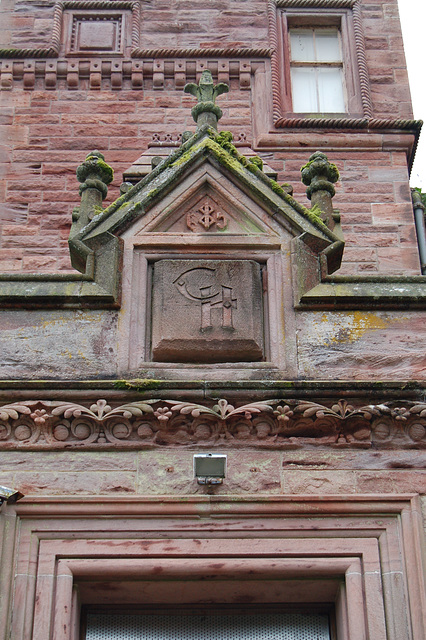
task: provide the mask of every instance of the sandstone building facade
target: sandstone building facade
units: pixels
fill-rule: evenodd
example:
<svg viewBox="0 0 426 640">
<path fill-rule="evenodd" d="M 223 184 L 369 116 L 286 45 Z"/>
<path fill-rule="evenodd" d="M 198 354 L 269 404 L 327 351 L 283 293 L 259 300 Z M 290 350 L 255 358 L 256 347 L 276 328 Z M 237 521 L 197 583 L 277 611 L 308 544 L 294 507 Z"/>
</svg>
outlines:
<svg viewBox="0 0 426 640">
<path fill-rule="evenodd" d="M 422 204 L 410 194 L 408 177 L 422 123 L 413 120 L 396 0 L 220 0 L 164 3 L 135 0 L 9 0 L 0 6 L 0 62 L 2 147 L 0 258 L 0 484 L 19 493 L 5 497 L 0 516 L 0 639 L 20 640 L 153 637 L 192 633 L 198 637 L 221 633 L 316 638 L 339 640 L 423 640 L 426 628 L 424 555 L 426 406 L 425 231 Z"/>
</svg>

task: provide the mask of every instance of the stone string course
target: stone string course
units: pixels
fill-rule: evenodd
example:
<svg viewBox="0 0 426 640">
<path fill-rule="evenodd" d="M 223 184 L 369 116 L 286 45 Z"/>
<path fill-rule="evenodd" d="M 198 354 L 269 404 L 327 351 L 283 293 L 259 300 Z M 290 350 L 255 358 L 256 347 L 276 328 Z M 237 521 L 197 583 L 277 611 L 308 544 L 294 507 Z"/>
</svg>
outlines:
<svg viewBox="0 0 426 640">
<path fill-rule="evenodd" d="M 74 447 L 79 449 L 104 447 L 140 449 L 167 446 L 244 446 L 274 449 L 295 449 L 312 446 L 388 449 L 397 448 L 426 449 L 426 403 L 406 402 L 374 404 L 356 408 L 342 399 L 330 407 L 303 400 L 267 400 L 235 406 L 222 399 L 212 406 L 188 402 L 153 399 L 129 403 L 113 408 L 103 399 L 89 406 L 70 402 L 34 400 L 0 406 L 0 449 L 60 449 Z"/>
</svg>

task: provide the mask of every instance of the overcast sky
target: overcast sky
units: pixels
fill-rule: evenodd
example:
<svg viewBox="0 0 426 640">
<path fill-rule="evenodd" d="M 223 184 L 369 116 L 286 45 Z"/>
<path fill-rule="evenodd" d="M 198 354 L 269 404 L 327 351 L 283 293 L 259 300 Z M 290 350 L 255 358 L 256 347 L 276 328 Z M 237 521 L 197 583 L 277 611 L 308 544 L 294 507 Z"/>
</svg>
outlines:
<svg viewBox="0 0 426 640">
<path fill-rule="evenodd" d="M 404 44 L 410 82 L 411 94 L 415 119 L 420 119 L 425 122 L 423 126 L 410 181 L 412 187 L 419 186 L 426 193 L 426 75 L 425 67 L 426 47 L 425 43 L 426 35 L 426 0 L 398 0 L 400 16 L 402 25 Z"/>
</svg>

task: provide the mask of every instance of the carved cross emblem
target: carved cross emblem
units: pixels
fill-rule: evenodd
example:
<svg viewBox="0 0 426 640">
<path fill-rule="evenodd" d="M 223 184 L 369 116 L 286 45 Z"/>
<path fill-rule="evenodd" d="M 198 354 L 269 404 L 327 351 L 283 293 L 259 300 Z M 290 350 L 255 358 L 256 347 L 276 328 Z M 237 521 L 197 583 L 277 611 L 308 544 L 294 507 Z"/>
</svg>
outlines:
<svg viewBox="0 0 426 640">
<path fill-rule="evenodd" d="M 201 225 L 207 232 L 214 224 L 219 229 L 225 229 L 227 225 L 227 221 L 223 213 L 215 210 L 211 205 L 206 202 L 194 211 L 189 212 L 186 217 L 186 222 L 189 229 L 194 232 L 198 231 L 196 226 Z"/>
</svg>

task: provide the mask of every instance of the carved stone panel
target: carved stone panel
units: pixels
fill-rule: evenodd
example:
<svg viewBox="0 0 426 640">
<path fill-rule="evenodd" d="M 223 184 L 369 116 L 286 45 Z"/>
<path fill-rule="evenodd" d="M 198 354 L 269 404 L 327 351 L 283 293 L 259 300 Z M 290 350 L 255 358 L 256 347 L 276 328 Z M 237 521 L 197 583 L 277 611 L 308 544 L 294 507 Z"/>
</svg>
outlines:
<svg viewBox="0 0 426 640">
<path fill-rule="evenodd" d="M 98 55 L 107 53 L 111 55 L 123 55 L 125 42 L 128 38 L 128 23 L 126 11 L 101 11 L 95 12 L 87 11 L 83 12 L 65 11 L 64 18 L 64 24 L 66 36 L 65 50 L 67 55 Z"/>
<path fill-rule="evenodd" d="M 153 360 L 163 362 L 182 362 L 201 363 L 255 361 L 261 360 L 264 354 L 261 268 L 257 262 L 249 260 L 162 260 L 155 263 L 153 269 L 152 316 L 151 347 Z"/>
</svg>

